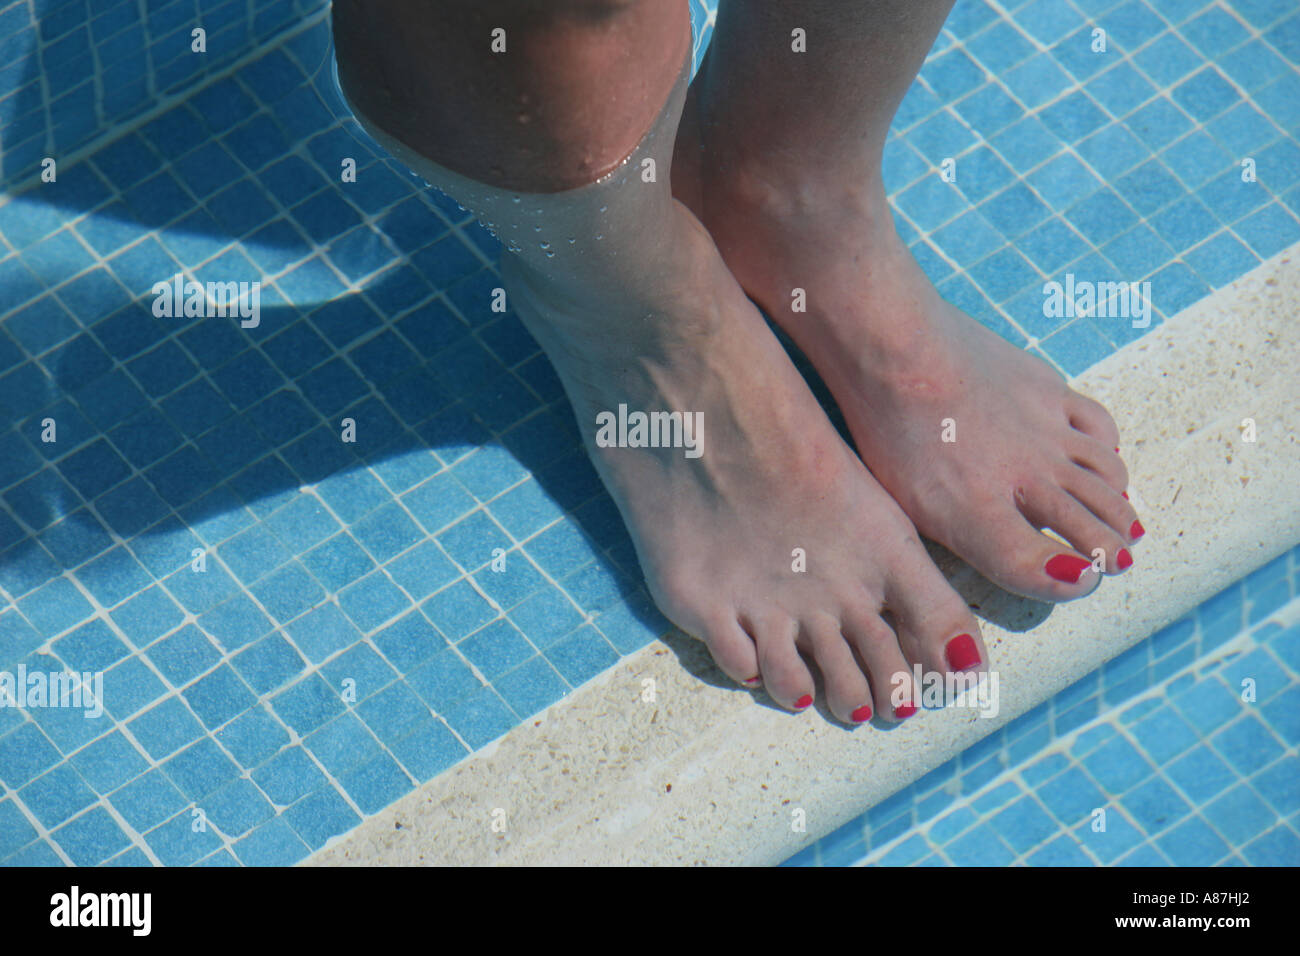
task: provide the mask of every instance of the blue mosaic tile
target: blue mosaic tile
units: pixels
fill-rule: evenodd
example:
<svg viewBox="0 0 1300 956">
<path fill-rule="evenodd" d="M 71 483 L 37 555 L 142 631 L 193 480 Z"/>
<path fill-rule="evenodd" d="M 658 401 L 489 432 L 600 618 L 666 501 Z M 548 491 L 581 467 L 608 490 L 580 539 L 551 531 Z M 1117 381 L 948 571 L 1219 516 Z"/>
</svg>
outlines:
<svg viewBox="0 0 1300 956">
<path fill-rule="evenodd" d="M 1201 809 L 1201 813 L 1215 828 L 1235 846 L 1243 845 L 1278 822 L 1277 814 L 1244 785 L 1239 785 Z"/>
<path fill-rule="evenodd" d="M 1123 807 L 1147 833 L 1159 832 L 1180 820 L 1191 809 L 1164 780 L 1156 778 L 1139 785 L 1123 797 Z"/>
<path fill-rule="evenodd" d="M 350 830 L 360 819 L 338 792 L 330 786 L 304 798 L 286 811 L 284 817 L 304 842 L 313 849 L 321 847 L 332 837 Z"/>
<path fill-rule="evenodd" d="M 126 725 L 141 748 L 52 711 L 31 722 L 0 715 L 0 779 L 16 792 L 64 766 L 109 800 L 144 841 L 127 849 L 95 810 L 65 822 L 60 852 L 75 861 L 202 863 L 294 862 L 357 821 L 349 799 L 367 814 L 463 757 L 476 749 L 668 629 L 638 582 L 633 547 L 577 444 L 557 378 L 515 316 L 488 313 L 496 245 L 445 197 L 424 192 L 332 116 L 338 96 L 307 77 L 326 54 L 324 29 L 294 30 L 322 8 L 317 0 L 204 8 L 214 50 L 203 60 L 160 53 L 187 25 L 183 6 L 111 5 L 87 27 L 82 3 L 40 11 L 45 86 L 9 126 L 6 161 L 32 170 L 48 145 L 81 156 L 38 196 L 17 180 L 0 195 L 0 289 L 0 405 L 24 433 L 50 407 L 73 453 L 0 434 L 0 587 L 18 608 L 0 616 L 0 663 L 20 660 L 49 638 L 68 666 L 105 669 L 109 716 Z M 960 0 L 896 119 L 884 170 L 905 237 L 944 295 L 1018 346 L 1036 346 L 1066 373 L 1078 373 L 1143 332 L 1097 320 L 1051 321 L 1041 315 L 1041 282 L 1068 269 L 1151 275 L 1160 314 L 1170 316 L 1300 239 L 1300 82 L 1295 79 L 1297 21 L 1266 2 L 1035 0 L 1004 12 L 980 0 Z M 1256 677 L 1260 707 L 1246 724 L 1233 695 L 1213 678 L 1127 725 L 1142 767 L 1168 767 L 1169 782 L 1195 801 L 1223 795 L 1241 771 L 1272 781 L 1263 799 L 1290 799 L 1248 747 L 1296 742 L 1286 673 L 1268 657 L 1226 669 L 1225 681 Z M 1024 761 L 1053 733 L 1087 734 L 1109 704 L 1162 681 L 1291 598 L 1292 588 L 1273 580 L 1202 616 L 1192 645 L 1166 634 L 1159 653 L 1087 697 L 1069 696 L 1044 721 L 997 745 Z M 183 266 L 200 279 L 263 278 L 263 325 L 155 319 L 135 300 Z M 871 836 L 872 853 L 898 839 L 894 862 L 975 860 L 981 851 L 1046 866 L 1095 856 L 1087 837 L 1049 839 L 1027 854 L 972 819 L 957 850 L 884 829 Z M 290 736 L 341 721 L 346 680 L 362 689 L 354 712 L 394 755 L 373 754 L 333 791 Z M 1038 785 L 1098 769 L 1104 786 L 1125 778 L 1124 736 L 1070 748 L 1067 769 L 1045 759 L 1023 772 Z M 181 795 L 159 775 L 159 762 L 191 791 L 210 787 L 212 831 L 191 834 Z M 989 756 L 963 768 L 956 790 L 977 797 L 1002 771 Z M 1108 853 L 1105 860 L 1180 862 L 1174 846 L 1158 843 Z M 1288 840 L 1276 829 L 1257 835 L 1242 858 L 1286 858 Z M 693 3 L 697 64 L 709 37 L 708 3 Z M 12 853 L 62 862 L 47 843 L 26 838 Z M 1241 151 L 1256 158 L 1259 183 L 1239 189 Z M 338 183 L 338 156 L 358 157 L 359 182 Z M 16 5 L 3 15 L 35 36 L 30 9 Z M 254 774 L 252 784 L 217 780 L 235 766 L 220 751 Z M 1091 52 L 1091 22 L 1105 23 L 1110 49 Z M 357 421 L 358 443 L 338 442 L 341 417 Z M 94 84 L 58 65 L 96 63 Z M 958 159 L 955 184 L 934 173 L 948 156 Z M 1187 821 L 1187 848 L 1214 845 Z M 195 548 L 206 550 L 204 573 L 189 570 Z M 497 546 L 507 557 L 504 573 L 489 565 Z"/>
<path fill-rule="evenodd" d="M 367 814 L 377 813 L 412 789 L 413 785 L 409 777 L 393 759 L 385 754 L 381 754 L 368 763 L 342 776 L 340 782 L 347 793 L 361 810 Z"/>
<path fill-rule="evenodd" d="M 1203 821 L 1194 816 L 1160 838 L 1156 843 L 1175 866 L 1209 866 L 1221 860 L 1230 851 L 1230 846 Z"/>
<path fill-rule="evenodd" d="M 1241 773 L 1248 774 L 1260 769 L 1282 753 L 1282 748 L 1266 725 L 1252 715 L 1245 715 L 1211 737 L 1211 742 L 1220 756 Z"/>
<path fill-rule="evenodd" d="M 1283 826 L 1279 826 L 1251 843 L 1242 851 L 1248 861 L 1257 866 L 1295 866 L 1300 859 L 1300 838 L 1291 830 Z"/>
<path fill-rule="evenodd" d="M 1253 777 L 1251 782 L 1254 788 L 1280 816 L 1294 814 L 1300 807 L 1300 778 L 1296 774 L 1296 770 L 1300 768 L 1300 760 L 1294 757 L 1287 757 Z"/>
<path fill-rule="evenodd" d="M 89 806 L 96 800 L 96 796 L 71 766 L 65 762 L 18 790 L 18 797 L 44 827 L 52 830 Z"/>
<path fill-rule="evenodd" d="M 1002 843 L 991 829 L 978 826 L 945 846 L 945 855 L 956 865 L 1004 865 L 1013 861 L 1016 855 Z"/>
<path fill-rule="evenodd" d="M 234 844 L 234 851 L 240 862 L 247 866 L 286 866 L 297 862 L 309 854 L 309 848 L 297 835 L 281 815 L 261 825 Z"/>
<path fill-rule="evenodd" d="M 256 707 L 249 710 L 220 730 L 215 736 L 219 743 L 246 769 L 258 766 L 279 751 L 289 740 L 289 734 L 270 714 L 264 707 Z"/>
</svg>

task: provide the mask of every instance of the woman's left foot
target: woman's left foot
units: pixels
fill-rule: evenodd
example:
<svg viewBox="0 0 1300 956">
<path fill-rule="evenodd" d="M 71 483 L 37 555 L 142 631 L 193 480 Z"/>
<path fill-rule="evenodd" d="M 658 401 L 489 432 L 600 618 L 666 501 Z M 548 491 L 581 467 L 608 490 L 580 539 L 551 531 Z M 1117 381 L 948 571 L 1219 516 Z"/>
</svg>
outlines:
<svg viewBox="0 0 1300 956">
<path fill-rule="evenodd" d="M 748 294 L 787 332 L 815 366 L 843 411 L 861 458 L 923 533 L 948 548 L 1003 588 L 1034 598 L 1057 602 L 1085 596 L 1099 584 L 1097 570 L 1119 574 L 1133 563 L 1129 549 L 1144 533 L 1126 494 L 1127 472 L 1118 452 L 1118 428 L 1103 406 L 1071 390 L 1055 371 L 942 300 L 896 233 L 877 169 L 866 158 L 852 171 L 836 171 L 816 162 L 791 162 L 785 170 L 764 156 L 733 156 L 701 134 L 694 102 L 683 117 L 674 162 L 674 191 L 709 229 L 726 263 Z M 1069 546 L 1039 529 L 1049 529 Z"/>
</svg>

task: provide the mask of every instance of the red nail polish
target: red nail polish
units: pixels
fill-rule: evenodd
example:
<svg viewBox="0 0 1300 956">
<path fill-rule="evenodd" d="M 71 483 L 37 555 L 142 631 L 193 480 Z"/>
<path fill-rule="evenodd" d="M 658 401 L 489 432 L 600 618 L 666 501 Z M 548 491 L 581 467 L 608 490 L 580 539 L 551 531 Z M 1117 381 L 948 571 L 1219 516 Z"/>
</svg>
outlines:
<svg viewBox="0 0 1300 956">
<path fill-rule="evenodd" d="M 795 702 L 795 709 L 802 709 L 806 708 L 812 704 L 813 700 L 812 696 L 805 694 Z"/>
<path fill-rule="evenodd" d="M 761 679 L 760 675 L 756 675 L 743 681 L 744 685 L 755 685 L 759 683 Z"/>
<path fill-rule="evenodd" d="M 1121 492 L 1122 496 L 1125 500 L 1129 500 L 1129 497 L 1126 491 L 1125 492 Z"/>
<path fill-rule="evenodd" d="M 946 656 L 950 668 L 955 671 L 964 671 L 972 668 L 980 663 L 980 655 L 976 642 L 970 634 L 962 634 L 950 640 L 946 646 Z"/>
<path fill-rule="evenodd" d="M 1133 560 L 1131 555 L 1127 549 L 1120 549 L 1116 556 L 1116 564 L 1120 571 L 1125 570 L 1133 564 Z"/>
<path fill-rule="evenodd" d="M 1114 450 L 1116 454 L 1119 454 L 1120 449 L 1119 449 L 1118 445 Z"/>
<path fill-rule="evenodd" d="M 1141 538 L 1146 533 L 1140 521 L 1135 520 L 1132 524 L 1129 530 L 1130 537 L 1135 540 Z"/>
<path fill-rule="evenodd" d="M 871 719 L 873 713 L 870 706 L 864 705 L 852 712 L 851 718 L 854 722 L 859 723 L 865 722 Z"/>
<path fill-rule="evenodd" d="M 1091 566 L 1091 562 L 1077 556 L 1065 554 L 1055 556 L 1048 561 L 1045 566 L 1046 573 L 1052 578 L 1067 583 L 1077 583 L 1084 572 Z"/>
<path fill-rule="evenodd" d="M 917 709 L 913 704 L 907 704 L 894 707 L 894 716 L 898 719 L 905 719 L 911 717 L 916 713 Z"/>
</svg>

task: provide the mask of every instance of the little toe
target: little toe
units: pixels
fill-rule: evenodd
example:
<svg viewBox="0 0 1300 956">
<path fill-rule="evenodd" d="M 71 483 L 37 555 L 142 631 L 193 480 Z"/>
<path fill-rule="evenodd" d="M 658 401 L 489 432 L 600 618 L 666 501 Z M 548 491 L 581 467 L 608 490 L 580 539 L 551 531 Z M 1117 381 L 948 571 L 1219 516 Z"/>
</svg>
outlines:
<svg viewBox="0 0 1300 956">
<path fill-rule="evenodd" d="M 1066 400 L 1066 412 L 1072 427 L 1100 441 L 1108 448 L 1113 449 L 1119 447 L 1119 430 L 1110 414 L 1102 404 L 1071 390 Z"/>
<path fill-rule="evenodd" d="M 754 642 L 731 613 L 719 614 L 717 621 L 704 629 L 704 640 L 717 666 L 734 680 L 746 687 L 755 687 L 761 685 L 761 676 L 757 650 Z"/>
</svg>

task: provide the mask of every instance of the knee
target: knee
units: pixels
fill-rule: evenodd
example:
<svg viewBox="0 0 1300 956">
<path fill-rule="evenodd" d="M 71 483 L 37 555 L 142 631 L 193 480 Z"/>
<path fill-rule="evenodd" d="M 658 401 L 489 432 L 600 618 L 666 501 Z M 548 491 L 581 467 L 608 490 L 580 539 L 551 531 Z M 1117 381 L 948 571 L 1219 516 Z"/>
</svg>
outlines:
<svg viewBox="0 0 1300 956">
<path fill-rule="evenodd" d="M 647 3 L 662 2 L 662 0 L 552 0 L 545 5 L 550 10 L 561 12 L 570 17 L 594 21 L 602 21 L 625 14 L 637 7 Z"/>
</svg>

